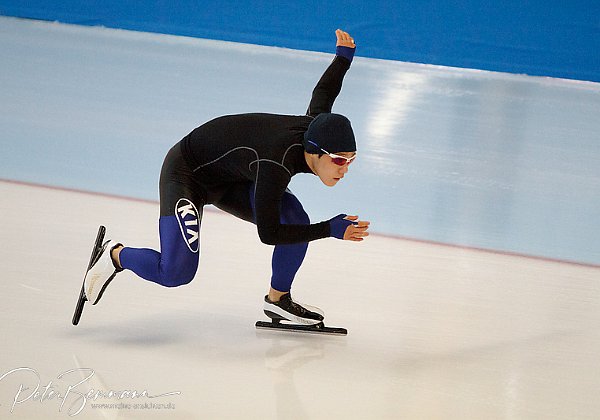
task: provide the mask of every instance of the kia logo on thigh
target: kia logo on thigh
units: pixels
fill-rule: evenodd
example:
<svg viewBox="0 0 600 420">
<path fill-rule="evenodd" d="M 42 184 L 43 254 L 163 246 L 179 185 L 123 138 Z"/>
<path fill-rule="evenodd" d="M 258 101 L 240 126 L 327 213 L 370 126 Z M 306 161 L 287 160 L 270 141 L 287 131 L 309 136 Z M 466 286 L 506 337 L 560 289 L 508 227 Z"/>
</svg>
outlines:
<svg viewBox="0 0 600 420">
<path fill-rule="evenodd" d="M 176 205 L 176 212 L 177 218 L 182 235 L 190 251 L 196 253 L 199 249 L 199 226 L 198 213 L 197 209 L 193 203 L 187 199 L 181 197 Z"/>
</svg>

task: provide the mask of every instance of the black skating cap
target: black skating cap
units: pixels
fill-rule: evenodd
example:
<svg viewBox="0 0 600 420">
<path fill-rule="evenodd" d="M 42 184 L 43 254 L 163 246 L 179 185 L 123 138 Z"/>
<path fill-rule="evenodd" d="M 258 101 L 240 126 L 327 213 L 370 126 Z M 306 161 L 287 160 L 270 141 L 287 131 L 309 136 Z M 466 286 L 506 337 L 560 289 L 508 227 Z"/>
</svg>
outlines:
<svg viewBox="0 0 600 420">
<path fill-rule="evenodd" d="M 350 121 L 346 117 L 339 114 L 331 113 L 321 113 L 311 122 L 307 130 L 304 134 L 304 139 L 303 144 L 306 152 L 313 154 L 318 154 L 323 153 L 319 147 L 331 153 L 342 152 L 356 152 L 356 147 L 355 138 Z M 315 143 L 318 147 L 311 143 Z"/>
</svg>

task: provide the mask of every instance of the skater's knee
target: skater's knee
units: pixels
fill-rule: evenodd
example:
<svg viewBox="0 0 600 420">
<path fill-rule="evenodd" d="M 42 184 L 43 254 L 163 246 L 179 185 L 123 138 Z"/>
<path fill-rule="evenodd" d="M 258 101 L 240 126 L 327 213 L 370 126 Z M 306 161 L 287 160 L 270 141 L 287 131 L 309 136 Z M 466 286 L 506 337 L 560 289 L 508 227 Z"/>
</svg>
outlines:
<svg viewBox="0 0 600 420">
<path fill-rule="evenodd" d="M 287 204 L 287 206 L 282 206 L 281 217 L 282 223 L 287 224 L 291 224 L 306 225 L 310 224 L 310 220 L 308 215 L 301 205 L 297 200 L 290 200 Z"/>
<path fill-rule="evenodd" d="M 176 287 L 185 285 L 190 283 L 194 279 L 195 275 L 195 270 L 168 270 L 161 273 L 161 279 L 160 283 L 164 286 L 169 287 Z"/>
<path fill-rule="evenodd" d="M 164 276 L 161 280 L 161 284 L 164 286 L 169 287 L 177 287 L 185 285 L 190 283 L 193 279 L 193 277 L 180 277 L 168 276 Z"/>
</svg>

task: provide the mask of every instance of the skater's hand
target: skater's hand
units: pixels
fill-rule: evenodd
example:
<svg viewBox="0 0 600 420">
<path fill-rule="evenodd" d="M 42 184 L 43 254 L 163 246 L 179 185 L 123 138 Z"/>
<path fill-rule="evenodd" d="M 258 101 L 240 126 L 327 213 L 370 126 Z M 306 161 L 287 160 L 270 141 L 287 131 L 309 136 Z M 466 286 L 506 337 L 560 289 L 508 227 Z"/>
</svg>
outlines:
<svg viewBox="0 0 600 420">
<path fill-rule="evenodd" d="M 336 46 L 336 55 L 341 56 L 352 62 L 355 52 L 356 44 L 355 46 L 354 40 L 347 32 L 337 29 L 336 32 L 337 41 Z"/>
<path fill-rule="evenodd" d="M 341 46 L 345 47 L 354 48 L 356 47 L 354 40 L 348 33 L 340 29 L 337 29 L 335 33 L 336 33 L 336 35 L 337 41 L 336 46 Z"/>
<path fill-rule="evenodd" d="M 344 240 L 357 241 L 362 241 L 365 237 L 369 236 L 368 230 L 370 223 L 369 221 L 363 221 L 359 220 L 358 216 L 348 216 L 345 218 L 353 223 L 347 227 L 343 237 Z"/>
<path fill-rule="evenodd" d="M 349 216 L 345 214 L 341 214 L 329 220 L 331 233 L 330 235 L 339 239 L 355 241 L 361 241 L 370 234 L 367 231 L 370 223 L 367 221 L 362 221 L 358 220 L 358 216 Z"/>
</svg>

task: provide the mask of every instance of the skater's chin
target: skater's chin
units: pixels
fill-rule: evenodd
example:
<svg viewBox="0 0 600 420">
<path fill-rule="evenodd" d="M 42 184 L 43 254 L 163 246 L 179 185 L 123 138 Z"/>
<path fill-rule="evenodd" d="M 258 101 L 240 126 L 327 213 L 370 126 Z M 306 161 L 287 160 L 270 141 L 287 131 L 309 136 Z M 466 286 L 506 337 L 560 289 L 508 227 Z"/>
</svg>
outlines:
<svg viewBox="0 0 600 420">
<path fill-rule="evenodd" d="M 331 178 L 333 179 L 323 180 L 323 184 L 329 187 L 332 187 L 336 185 L 341 178 Z"/>
</svg>

